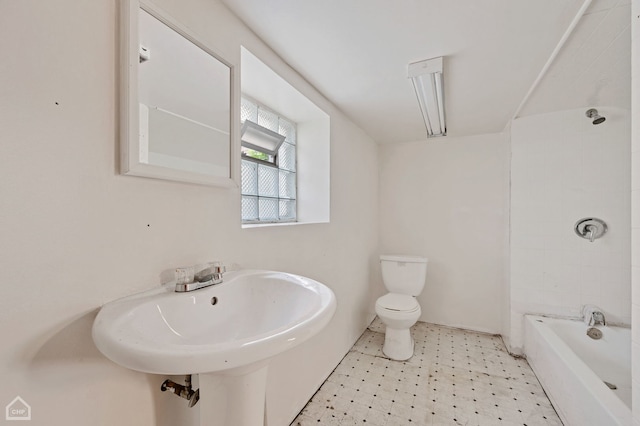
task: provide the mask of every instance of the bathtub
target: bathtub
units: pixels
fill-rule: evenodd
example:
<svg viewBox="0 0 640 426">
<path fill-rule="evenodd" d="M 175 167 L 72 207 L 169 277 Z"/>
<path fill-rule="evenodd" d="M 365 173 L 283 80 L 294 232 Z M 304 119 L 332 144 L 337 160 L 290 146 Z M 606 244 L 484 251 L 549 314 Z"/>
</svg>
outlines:
<svg viewBox="0 0 640 426">
<path fill-rule="evenodd" d="M 587 326 L 581 321 L 569 320 L 525 315 L 525 353 L 528 361 L 565 426 L 592 426 L 613 425 L 628 426 L 632 424 L 631 400 L 631 340 L 630 329 L 619 327 L 598 327 L 603 333 L 601 340 L 593 340 L 586 335 Z M 604 382 L 608 382 L 617 386 L 616 390 L 610 390 Z"/>
</svg>

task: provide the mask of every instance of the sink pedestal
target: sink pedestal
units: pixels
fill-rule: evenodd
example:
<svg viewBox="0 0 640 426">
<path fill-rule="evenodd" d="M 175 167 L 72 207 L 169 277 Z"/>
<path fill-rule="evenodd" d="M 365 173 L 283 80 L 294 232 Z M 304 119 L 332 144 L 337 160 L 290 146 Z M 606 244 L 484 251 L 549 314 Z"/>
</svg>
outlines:
<svg viewBox="0 0 640 426">
<path fill-rule="evenodd" d="M 200 411 L 200 426 L 256 426 L 265 424 L 266 383 L 268 367 L 268 362 L 264 361 L 256 365 L 213 373 L 199 373 L 200 400 L 198 404 Z"/>
</svg>

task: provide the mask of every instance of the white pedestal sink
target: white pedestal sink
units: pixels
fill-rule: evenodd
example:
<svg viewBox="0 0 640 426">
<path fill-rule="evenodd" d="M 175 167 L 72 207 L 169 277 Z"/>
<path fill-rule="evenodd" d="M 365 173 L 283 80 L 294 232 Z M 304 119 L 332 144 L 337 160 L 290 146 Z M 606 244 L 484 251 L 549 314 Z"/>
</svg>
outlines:
<svg viewBox="0 0 640 426">
<path fill-rule="evenodd" d="M 200 426 L 254 426 L 263 424 L 267 370 L 271 358 L 307 340 L 326 326 L 335 312 L 336 304 L 334 293 L 321 283 L 301 276 L 280 272 L 248 270 L 226 273 L 223 283 L 188 293 L 175 293 L 172 284 L 111 302 L 103 306 L 94 323 L 93 338 L 97 347 L 105 356 L 121 366 L 147 373 L 169 375 L 199 374 L 200 391 Z"/>
</svg>

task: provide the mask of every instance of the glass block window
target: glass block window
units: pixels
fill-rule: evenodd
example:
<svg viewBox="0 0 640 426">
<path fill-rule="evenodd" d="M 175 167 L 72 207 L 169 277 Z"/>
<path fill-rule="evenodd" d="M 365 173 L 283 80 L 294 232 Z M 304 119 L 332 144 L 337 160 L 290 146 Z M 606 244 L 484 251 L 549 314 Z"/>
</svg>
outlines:
<svg viewBox="0 0 640 426">
<path fill-rule="evenodd" d="M 279 134 L 286 137 L 275 156 L 242 146 L 241 174 L 242 210 L 242 223 L 259 223 L 292 222 L 297 221 L 296 210 L 296 124 L 277 113 L 249 99 L 242 97 L 241 102 L 241 119 L 242 123 L 248 120 Z"/>
</svg>

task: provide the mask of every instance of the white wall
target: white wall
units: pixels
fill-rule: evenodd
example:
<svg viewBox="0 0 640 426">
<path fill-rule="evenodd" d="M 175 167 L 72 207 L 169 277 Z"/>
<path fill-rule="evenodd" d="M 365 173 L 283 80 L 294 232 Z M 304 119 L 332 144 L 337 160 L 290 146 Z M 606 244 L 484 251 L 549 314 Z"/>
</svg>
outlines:
<svg viewBox="0 0 640 426">
<path fill-rule="evenodd" d="M 507 240 L 508 155 L 509 153 L 507 134 L 491 134 L 457 138 L 453 137 L 393 145 L 382 145 L 379 151 L 380 173 L 380 228 L 381 252 L 423 255 L 429 258 L 429 262 L 425 289 L 418 299 L 422 308 L 422 321 L 497 333 L 501 332 L 503 297 L 503 271 Z"/>
<path fill-rule="evenodd" d="M 20 394 L 33 408 L 31 425 L 186 425 L 196 420 L 196 410 L 188 410 L 182 400 L 158 391 L 163 377 L 131 372 L 108 361 L 94 348 L 89 331 L 98 308 L 105 302 L 159 285 L 170 268 L 215 259 L 249 268 L 269 268 L 303 274 L 326 283 L 335 291 L 339 305 L 334 320 L 322 334 L 273 362 L 268 385 L 269 419 L 273 425 L 284 425 L 292 419 L 365 328 L 372 315 L 371 292 L 380 286 L 376 261 L 378 242 L 378 165 L 376 144 L 270 51 L 216 0 L 164 0 L 156 2 L 207 40 L 234 66 L 235 89 L 239 88 L 240 43 L 247 46 L 331 116 L 331 224 L 241 229 L 239 190 L 220 189 L 119 175 L 117 142 L 116 1 L 63 0 L 52 2 L 25 0 L 0 3 L 1 94 L 0 99 L 0 269 L 3 273 L 0 298 L 0 378 L 0 408 Z"/>
<path fill-rule="evenodd" d="M 511 345 L 513 351 L 520 352 L 522 347 L 522 314 L 528 312 L 579 317 L 582 304 L 594 304 L 602 308 L 609 322 L 630 324 L 630 188 L 630 111 L 617 108 L 596 107 L 607 118 L 603 124 L 593 126 L 585 114 L 586 108 L 532 116 L 516 119 L 511 125 L 511 279 Z M 575 235 L 574 224 L 584 217 L 596 217 L 605 221 L 609 228 L 605 235 L 592 243 Z"/>
<path fill-rule="evenodd" d="M 632 367 L 633 411 L 635 426 L 640 426 L 640 119 L 639 115 L 640 109 L 640 0 L 633 0 L 632 7 L 632 47 L 631 51 L 632 59 L 632 130 L 631 155 L 632 160 L 631 173 L 631 197 L 632 201 L 631 216 L 631 234 L 632 238 L 631 255 L 632 297 L 632 357 L 633 363 Z"/>
</svg>

